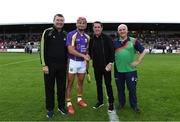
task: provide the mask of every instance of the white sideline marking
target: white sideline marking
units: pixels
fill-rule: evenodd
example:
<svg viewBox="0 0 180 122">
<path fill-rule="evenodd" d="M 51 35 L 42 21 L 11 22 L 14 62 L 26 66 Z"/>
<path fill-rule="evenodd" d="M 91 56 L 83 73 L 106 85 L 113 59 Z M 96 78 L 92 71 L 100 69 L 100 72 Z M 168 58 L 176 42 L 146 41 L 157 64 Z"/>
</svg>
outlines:
<svg viewBox="0 0 180 122">
<path fill-rule="evenodd" d="M 115 110 L 110 113 L 109 111 L 108 113 L 110 122 L 119 122 L 119 118 L 116 113 L 116 110 L 114 109 Z"/>
<path fill-rule="evenodd" d="M 114 109 L 112 112 L 107 112 L 109 116 L 109 121 L 112 122 L 120 122 L 118 115 L 116 113 L 115 106 Z M 107 92 L 106 90 L 105 95 L 106 93 L 106 97 L 108 100 Z M 106 89 L 104 85 L 103 84 L 103 89 Z"/>
<path fill-rule="evenodd" d="M 4 64 L 0 65 L 0 67 L 12 65 L 16 64 L 20 64 L 21 63 L 34 61 L 40 58 L 36 58 L 36 59 L 27 60 L 16 62 Z"/>
</svg>

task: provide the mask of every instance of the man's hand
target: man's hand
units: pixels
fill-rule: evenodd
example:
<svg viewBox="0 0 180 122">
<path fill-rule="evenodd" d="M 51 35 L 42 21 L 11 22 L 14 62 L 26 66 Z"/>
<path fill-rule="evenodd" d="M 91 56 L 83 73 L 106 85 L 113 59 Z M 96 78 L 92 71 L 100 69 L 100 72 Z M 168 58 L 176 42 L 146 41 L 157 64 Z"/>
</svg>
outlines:
<svg viewBox="0 0 180 122">
<path fill-rule="evenodd" d="M 112 63 L 110 63 L 105 67 L 106 71 L 111 71 L 112 69 Z"/>
<path fill-rule="evenodd" d="M 43 69 L 42 69 L 45 74 L 49 74 L 49 70 L 48 66 L 43 66 Z"/>
<path fill-rule="evenodd" d="M 82 57 L 87 61 L 91 60 L 90 59 L 90 56 L 87 54 Z"/>
<path fill-rule="evenodd" d="M 137 60 L 133 61 L 130 65 L 133 67 L 135 67 L 140 64 L 146 53 L 145 50 L 140 54 L 139 55 L 139 56 Z"/>
</svg>

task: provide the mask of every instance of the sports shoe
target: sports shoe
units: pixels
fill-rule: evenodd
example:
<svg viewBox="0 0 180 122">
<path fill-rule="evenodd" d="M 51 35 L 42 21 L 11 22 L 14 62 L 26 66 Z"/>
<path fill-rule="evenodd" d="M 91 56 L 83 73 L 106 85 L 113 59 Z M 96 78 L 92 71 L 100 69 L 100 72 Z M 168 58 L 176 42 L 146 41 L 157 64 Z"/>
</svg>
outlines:
<svg viewBox="0 0 180 122">
<path fill-rule="evenodd" d="M 104 104 L 99 102 L 95 104 L 96 105 L 92 107 L 95 109 L 97 109 L 103 106 Z"/>
<path fill-rule="evenodd" d="M 67 107 L 68 109 L 68 113 L 70 114 L 74 114 L 75 113 L 74 109 L 72 105 L 71 105 Z"/>
<path fill-rule="evenodd" d="M 108 112 L 111 113 L 114 109 L 113 103 L 109 103 Z"/>
<path fill-rule="evenodd" d="M 48 111 L 46 117 L 48 118 L 52 118 L 54 114 L 54 112 L 52 111 Z"/>
<path fill-rule="evenodd" d="M 68 113 L 68 111 L 63 107 L 59 108 L 58 107 L 58 111 L 63 115 L 69 114 Z"/>
<path fill-rule="evenodd" d="M 87 107 L 87 104 L 81 100 L 78 102 L 77 103 L 78 105 L 82 107 Z"/>
</svg>

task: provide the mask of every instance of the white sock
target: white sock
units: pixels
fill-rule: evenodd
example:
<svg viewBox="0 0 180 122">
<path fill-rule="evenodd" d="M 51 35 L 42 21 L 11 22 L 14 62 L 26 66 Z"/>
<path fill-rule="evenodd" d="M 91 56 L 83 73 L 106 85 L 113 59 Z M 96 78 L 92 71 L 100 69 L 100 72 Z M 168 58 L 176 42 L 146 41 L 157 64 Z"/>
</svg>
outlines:
<svg viewBox="0 0 180 122">
<path fill-rule="evenodd" d="M 82 97 L 78 97 L 77 100 L 78 102 L 82 100 Z"/>
<path fill-rule="evenodd" d="M 73 104 L 71 102 L 67 102 L 67 107 L 68 107 Z"/>
</svg>

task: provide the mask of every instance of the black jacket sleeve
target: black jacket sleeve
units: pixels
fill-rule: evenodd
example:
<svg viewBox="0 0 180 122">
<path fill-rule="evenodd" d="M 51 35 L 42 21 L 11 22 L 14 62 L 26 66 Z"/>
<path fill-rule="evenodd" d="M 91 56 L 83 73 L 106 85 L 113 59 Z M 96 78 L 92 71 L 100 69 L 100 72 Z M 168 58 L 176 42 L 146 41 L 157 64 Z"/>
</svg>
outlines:
<svg viewBox="0 0 180 122">
<path fill-rule="evenodd" d="M 45 30 L 42 35 L 41 40 L 40 50 L 40 54 L 41 62 L 42 66 L 46 66 L 47 64 L 47 42 L 48 36 L 48 32 L 49 31 Z"/>
<path fill-rule="evenodd" d="M 113 64 L 114 60 L 114 54 L 115 52 L 114 51 L 113 42 L 111 37 L 107 36 L 108 46 L 109 57 L 108 60 L 109 62 L 107 63 L 112 62 Z"/>
</svg>

